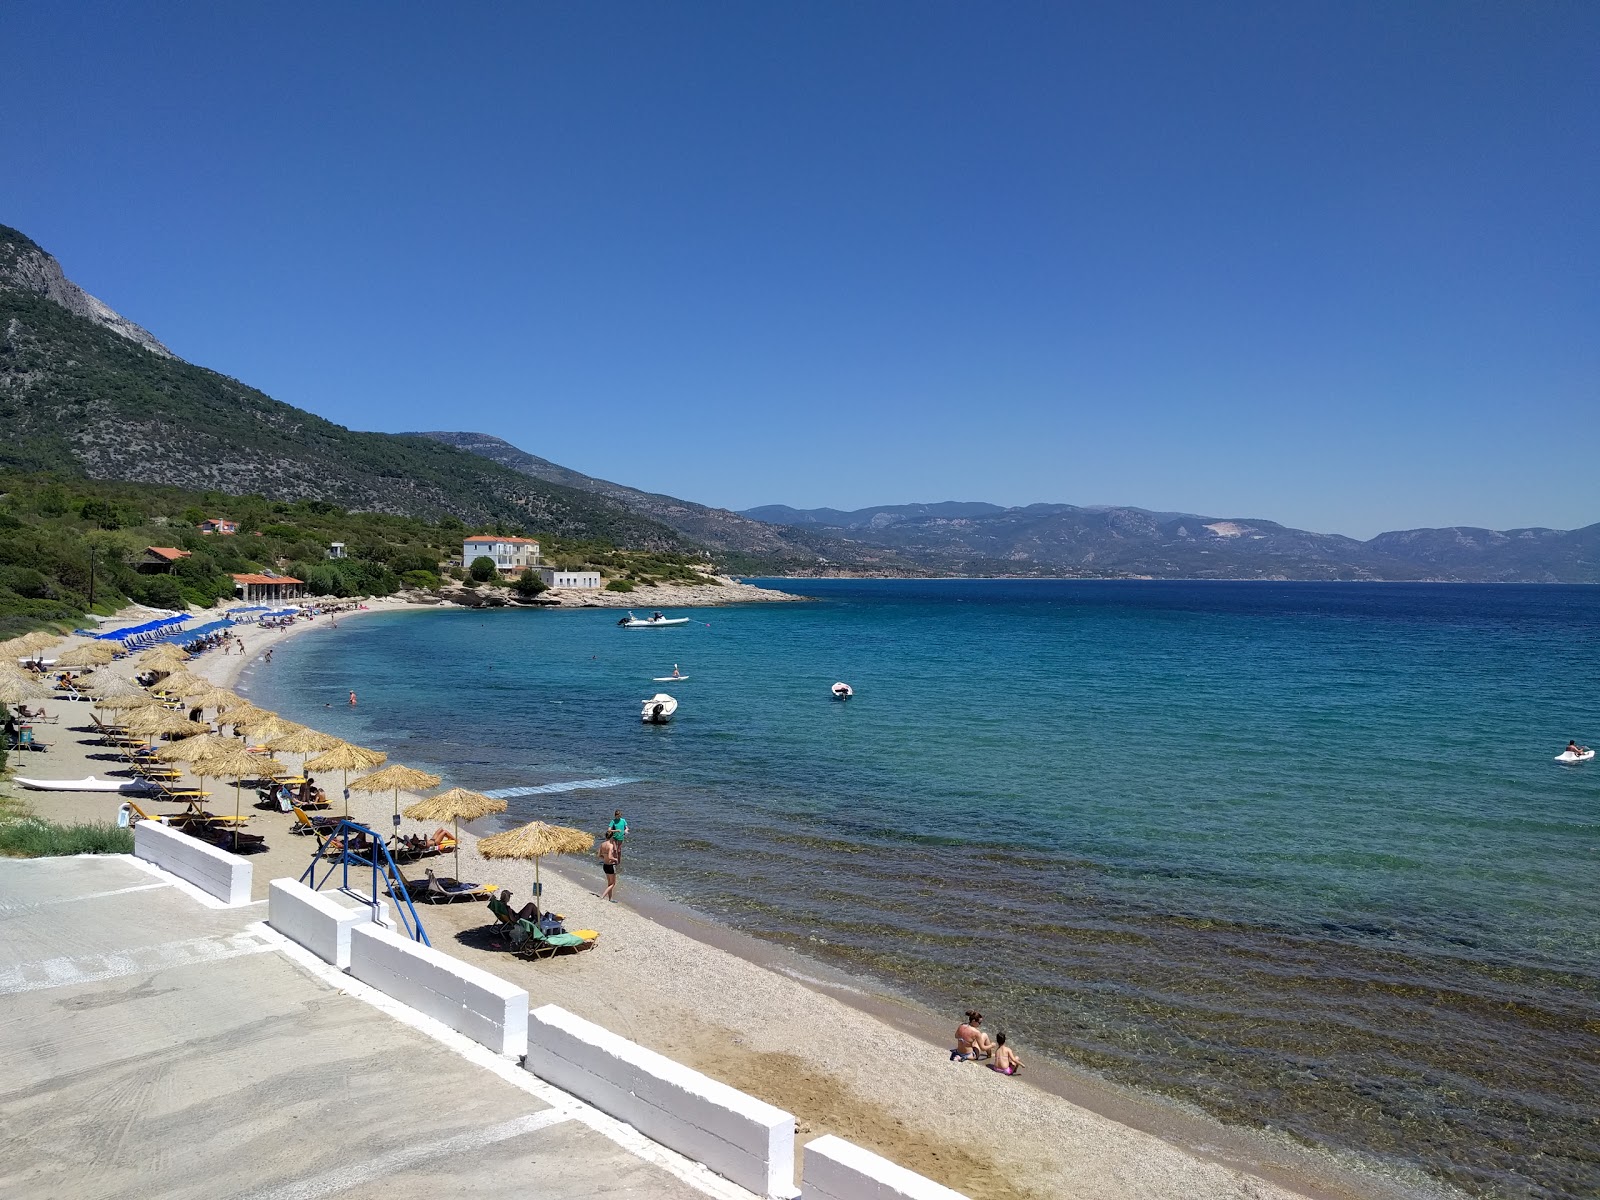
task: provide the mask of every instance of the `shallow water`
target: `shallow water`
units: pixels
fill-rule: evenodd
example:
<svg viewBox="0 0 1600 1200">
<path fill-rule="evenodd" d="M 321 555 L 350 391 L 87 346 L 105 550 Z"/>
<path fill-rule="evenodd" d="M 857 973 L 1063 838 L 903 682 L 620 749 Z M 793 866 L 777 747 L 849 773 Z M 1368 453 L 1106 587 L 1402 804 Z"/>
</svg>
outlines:
<svg viewBox="0 0 1600 1200">
<path fill-rule="evenodd" d="M 686 628 L 622 631 L 607 610 L 383 613 L 285 642 L 252 682 L 256 700 L 477 789 L 542 788 L 510 799 L 510 815 L 600 827 L 618 805 L 631 819 L 629 870 L 704 912 L 957 1011 L 975 1003 L 1021 1044 L 1199 1104 L 1222 1118 L 1283 1129 L 1314 1144 L 1376 1152 L 1487 1195 L 1600 1195 L 1600 770 L 1552 763 L 1568 737 L 1600 742 L 1600 588 L 1038 581 L 804 581 L 822 603 L 701 610 Z M 638 704 L 658 689 L 680 698 L 679 719 L 664 729 L 639 725 Z M 849 704 L 828 698 L 835 678 L 857 688 Z M 655 684 L 678 662 L 690 681 Z"/>
</svg>

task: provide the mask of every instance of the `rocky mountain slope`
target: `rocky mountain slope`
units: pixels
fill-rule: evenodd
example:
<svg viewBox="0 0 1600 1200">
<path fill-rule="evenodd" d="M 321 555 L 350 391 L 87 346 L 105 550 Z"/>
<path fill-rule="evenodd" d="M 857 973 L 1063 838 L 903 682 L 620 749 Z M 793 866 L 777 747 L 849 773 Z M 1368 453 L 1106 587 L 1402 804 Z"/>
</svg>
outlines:
<svg viewBox="0 0 1600 1200">
<path fill-rule="evenodd" d="M 351 431 L 268 396 L 242 383 L 175 357 L 144 331 L 69 284 L 55 259 L 19 232 L 0 225 L 0 462 L 0 466 L 61 471 L 99 479 L 157 483 L 282 499 L 321 499 L 355 510 L 406 514 L 435 519 L 449 514 L 475 525 L 497 523 L 575 538 L 601 538 L 639 549 L 685 549 L 683 536 L 603 496 L 539 480 L 427 438 Z"/>
<path fill-rule="evenodd" d="M 1138 508 L 1041 504 L 1010 508 L 982 503 L 945 502 L 868 508 L 850 511 L 766 506 L 745 511 L 745 516 L 881 546 L 927 567 L 958 573 L 1108 575 L 1167 577 L 1600 583 L 1600 524 L 1573 531 L 1530 529 L 1501 532 L 1473 529 L 1417 530 L 1385 533 L 1367 541 L 1294 529 L 1266 520 L 1152 512 Z"/>
<path fill-rule="evenodd" d="M 840 537 L 827 537 L 669 496 L 646 492 L 583 474 L 527 452 L 498 437 L 481 433 L 434 431 L 416 434 L 477 454 L 536 479 L 600 495 L 680 533 L 688 540 L 717 552 L 725 561 L 758 564 L 762 570 L 813 571 L 831 568 L 898 573 L 917 570 L 916 565 L 885 549 Z"/>
</svg>

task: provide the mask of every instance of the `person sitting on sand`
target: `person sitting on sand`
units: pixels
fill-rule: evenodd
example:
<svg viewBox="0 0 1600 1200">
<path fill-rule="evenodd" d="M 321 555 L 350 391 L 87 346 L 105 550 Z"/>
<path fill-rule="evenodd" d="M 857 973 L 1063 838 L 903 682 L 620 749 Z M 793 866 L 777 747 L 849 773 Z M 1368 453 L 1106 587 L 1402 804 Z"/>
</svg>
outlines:
<svg viewBox="0 0 1600 1200">
<path fill-rule="evenodd" d="M 983 1018 L 981 1013 L 974 1010 L 967 1010 L 965 1022 L 956 1028 L 956 1047 L 951 1054 L 952 1061 L 959 1058 L 971 1061 L 992 1054 L 995 1044 L 979 1027 Z"/>
<path fill-rule="evenodd" d="M 1003 1029 L 995 1036 L 993 1061 L 988 1064 L 991 1070 L 1007 1075 L 1012 1075 L 1021 1069 L 1023 1065 L 1020 1060 L 1006 1044 L 1007 1036 Z"/>
</svg>

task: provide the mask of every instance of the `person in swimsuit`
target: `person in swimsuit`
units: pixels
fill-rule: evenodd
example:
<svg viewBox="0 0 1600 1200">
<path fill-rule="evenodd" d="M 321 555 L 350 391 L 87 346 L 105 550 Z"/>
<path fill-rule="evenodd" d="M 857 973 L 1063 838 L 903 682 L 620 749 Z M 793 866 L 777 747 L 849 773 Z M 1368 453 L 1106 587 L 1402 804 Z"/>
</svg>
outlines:
<svg viewBox="0 0 1600 1200">
<path fill-rule="evenodd" d="M 1569 744 L 1566 752 L 1576 755 L 1580 755 L 1586 752 L 1586 747 L 1580 747 L 1574 740 L 1569 740 Z"/>
<path fill-rule="evenodd" d="M 957 1046 L 951 1053 L 951 1060 L 961 1059 L 969 1061 L 988 1056 L 993 1052 L 995 1044 L 979 1027 L 983 1018 L 981 1013 L 974 1010 L 967 1010 L 965 1022 L 958 1026 L 955 1034 Z"/>
<path fill-rule="evenodd" d="M 1020 1060 L 1006 1044 L 1006 1032 L 1000 1031 L 994 1039 L 994 1060 L 988 1064 L 991 1070 L 1007 1075 L 1012 1075 L 1021 1069 L 1023 1065 Z"/>
<path fill-rule="evenodd" d="M 614 831 L 608 829 L 605 837 L 598 848 L 597 853 L 606 877 L 606 886 L 601 898 L 614 901 L 614 892 L 616 884 L 617 868 L 620 861 L 620 853 Z"/>
</svg>

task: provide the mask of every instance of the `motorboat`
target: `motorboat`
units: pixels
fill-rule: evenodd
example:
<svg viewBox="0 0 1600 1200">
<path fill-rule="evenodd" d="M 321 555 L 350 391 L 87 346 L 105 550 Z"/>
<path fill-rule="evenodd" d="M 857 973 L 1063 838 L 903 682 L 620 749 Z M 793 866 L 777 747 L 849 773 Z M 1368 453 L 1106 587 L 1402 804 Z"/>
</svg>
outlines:
<svg viewBox="0 0 1600 1200">
<path fill-rule="evenodd" d="M 1591 748 L 1582 748 L 1576 753 L 1568 749 L 1553 758 L 1555 762 L 1565 764 L 1573 764 L 1592 760 L 1595 756 L 1595 750 Z"/>
<path fill-rule="evenodd" d="M 121 794 L 140 795 L 159 790 L 156 785 L 141 779 L 102 779 L 92 776 L 76 780 L 48 780 L 19 777 L 15 777 L 15 782 L 28 789 L 43 791 L 117 793 Z"/>
<path fill-rule="evenodd" d="M 669 618 L 658 612 L 647 618 L 642 619 L 638 618 L 630 611 L 625 618 L 620 619 L 617 623 L 620 627 L 629 628 L 657 628 L 683 625 L 690 623 L 690 618 Z"/>
<path fill-rule="evenodd" d="M 853 695 L 853 690 L 850 685 L 841 681 L 832 685 L 831 692 L 834 698 L 838 700 L 849 700 Z"/>
<path fill-rule="evenodd" d="M 667 724 L 672 718 L 679 703 L 672 697 L 664 693 L 659 693 L 642 703 L 641 719 L 644 724 Z"/>
</svg>

